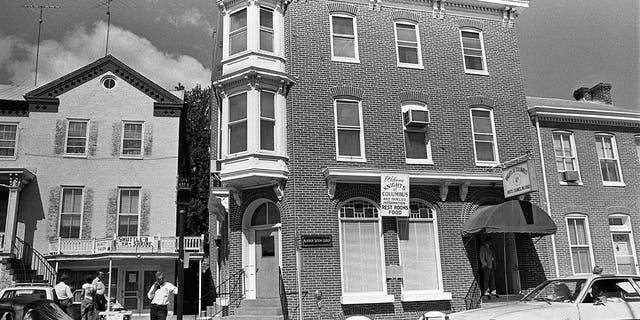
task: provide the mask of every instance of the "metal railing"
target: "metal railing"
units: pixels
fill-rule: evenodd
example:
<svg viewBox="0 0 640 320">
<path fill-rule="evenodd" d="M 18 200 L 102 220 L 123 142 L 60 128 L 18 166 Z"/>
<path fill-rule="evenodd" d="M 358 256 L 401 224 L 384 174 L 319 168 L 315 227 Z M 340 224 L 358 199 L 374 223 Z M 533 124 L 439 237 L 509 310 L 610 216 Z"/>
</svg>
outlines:
<svg viewBox="0 0 640 320">
<path fill-rule="evenodd" d="M 214 317 L 218 315 L 226 316 L 229 314 L 222 314 L 226 309 L 227 313 L 230 306 L 238 307 L 245 296 L 244 275 L 245 277 L 244 269 L 240 269 L 218 285 L 215 290 L 216 296 L 216 301 L 214 310 L 211 316 Z"/>
<path fill-rule="evenodd" d="M 178 251 L 179 243 L 179 237 L 145 236 L 130 236 L 118 237 L 114 236 L 113 238 L 93 239 L 77 239 L 59 238 L 49 243 L 49 255 L 64 254 L 90 254 L 113 253 L 173 253 Z M 204 235 L 199 236 L 194 236 L 184 237 L 184 245 L 185 251 L 190 252 L 204 253 Z"/>
<path fill-rule="evenodd" d="M 280 266 L 279 269 L 279 293 L 282 311 L 284 320 L 289 320 L 288 307 L 288 303 L 286 290 L 283 278 L 282 268 Z"/>
<path fill-rule="evenodd" d="M 469 288 L 464 300 L 466 309 L 467 310 L 480 308 L 482 296 L 482 293 L 478 281 L 480 274 L 480 269 L 475 274 L 472 284 Z"/>
<path fill-rule="evenodd" d="M 22 272 L 25 277 L 25 280 L 29 282 L 36 282 L 36 276 L 42 276 L 43 280 L 47 282 L 51 286 L 55 285 L 56 275 L 55 269 L 49 263 L 39 252 L 30 245 L 16 236 L 12 252 L 15 256 L 22 264 Z"/>
</svg>

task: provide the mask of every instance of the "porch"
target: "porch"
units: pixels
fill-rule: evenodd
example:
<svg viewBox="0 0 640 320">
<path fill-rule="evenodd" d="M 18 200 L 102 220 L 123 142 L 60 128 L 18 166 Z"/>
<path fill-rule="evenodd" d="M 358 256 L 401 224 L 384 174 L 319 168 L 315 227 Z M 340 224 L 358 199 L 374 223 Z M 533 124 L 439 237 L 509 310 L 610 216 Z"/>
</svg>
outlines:
<svg viewBox="0 0 640 320">
<path fill-rule="evenodd" d="M 179 246 L 179 237 L 175 236 L 158 236 L 132 236 L 95 239 L 77 239 L 59 238 L 49 243 L 48 255 L 79 255 L 102 254 L 127 253 L 177 253 Z M 185 252 L 204 254 L 204 235 L 199 236 L 184 236 L 184 246 Z"/>
</svg>

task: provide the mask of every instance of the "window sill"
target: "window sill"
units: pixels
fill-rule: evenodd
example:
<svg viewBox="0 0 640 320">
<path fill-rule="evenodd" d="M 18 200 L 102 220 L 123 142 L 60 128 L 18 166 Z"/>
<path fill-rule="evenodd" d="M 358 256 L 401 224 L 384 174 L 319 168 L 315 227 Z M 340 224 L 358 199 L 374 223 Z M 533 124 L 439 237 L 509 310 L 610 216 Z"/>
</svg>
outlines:
<svg viewBox="0 0 640 320">
<path fill-rule="evenodd" d="M 584 185 L 582 181 L 575 182 L 571 182 L 559 181 L 559 184 L 563 186 L 582 186 Z"/>
<path fill-rule="evenodd" d="M 401 301 L 404 302 L 427 301 L 435 301 L 452 300 L 452 295 L 450 292 L 432 291 L 416 291 L 414 292 L 408 291 L 402 293 L 401 297 Z"/>
<path fill-rule="evenodd" d="M 432 165 L 434 164 L 433 160 L 429 159 L 417 159 L 407 158 L 406 160 L 406 164 L 419 164 Z"/>
<path fill-rule="evenodd" d="M 341 298 L 341 304 L 345 305 L 354 304 L 371 304 L 394 303 L 394 295 L 389 295 L 382 293 L 350 293 L 348 294 L 343 294 Z"/>
<path fill-rule="evenodd" d="M 621 187 L 625 187 L 627 185 L 623 182 L 607 182 L 603 181 L 603 186 Z"/>
<path fill-rule="evenodd" d="M 87 156 L 86 154 L 64 154 L 63 157 L 68 158 L 85 158 L 86 160 Z"/>
<path fill-rule="evenodd" d="M 476 75 L 485 76 L 489 76 L 490 74 L 486 71 L 481 71 L 469 70 L 465 70 L 465 74 Z"/>
<path fill-rule="evenodd" d="M 366 158 L 360 157 L 352 157 L 338 156 L 336 159 L 337 161 L 342 162 L 366 162 Z"/>
<path fill-rule="evenodd" d="M 335 62 L 342 62 L 358 64 L 360 63 L 359 59 L 347 58 L 343 58 L 332 56 L 331 60 Z"/>
<path fill-rule="evenodd" d="M 425 67 L 421 64 L 412 64 L 398 63 L 397 66 L 399 68 L 417 69 L 423 70 L 424 68 Z"/>
<path fill-rule="evenodd" d="M 498 165 L 500 163 L 496 162 L 490 162 L 476 161 L 475 164 L 476 166 L 481 167 L 493 167 Z"/>
<path fill-rule="evenodd" d="M 121 154 L 120 159 L 129 160 L 143 160 L 143 156 L 130 156 L 122 155 Z"/>
<path fill-rule="evenodd" d="M 0 161 L 14 161 L 18 158 L 15 156 L 11 156 L 13 157 L 0 157 Z"/>
</svg>

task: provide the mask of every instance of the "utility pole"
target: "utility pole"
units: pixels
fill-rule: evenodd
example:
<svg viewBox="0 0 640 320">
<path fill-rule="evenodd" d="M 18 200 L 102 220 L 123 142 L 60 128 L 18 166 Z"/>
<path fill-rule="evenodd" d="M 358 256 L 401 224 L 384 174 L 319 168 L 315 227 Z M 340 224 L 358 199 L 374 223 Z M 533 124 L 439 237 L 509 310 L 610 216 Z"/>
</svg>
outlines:
<svg viewBox="0 0 640 320">
<path fill-rule="evenodd" d="M 184 296 L 185 292 L 184 275 L 184 269 L 188 262 L 185 262 L 184 244 L 185 222 L 186 224 L 185 218 L 188 207 L 191 201 L 191 195 L 190 191 L 191 187 L 191 183 L 188 176 L 179 176 L 178 179 L 176 200 L 178 219 L 179 250 L 178 267 L 178 279 L 177 283 L 178 289 L 178 293 L 176 307 L 176 311 L 177 320 L 182 320 L 184 312 Z"/>
<path fill-rule="evenodd" d="M 62 9 L 62 6 L 46 5 L 23 5 L 22 8 L 35 9 L 39 9 L 38 31 L 37 42 L 36 60 L 35 65 L 35 73 L 34 86 L 37 86 L 38 67 L 39 57 L 39 51 L 41 35 L 41 29 L 43 21 L 43 9 Z"/>
</svg>

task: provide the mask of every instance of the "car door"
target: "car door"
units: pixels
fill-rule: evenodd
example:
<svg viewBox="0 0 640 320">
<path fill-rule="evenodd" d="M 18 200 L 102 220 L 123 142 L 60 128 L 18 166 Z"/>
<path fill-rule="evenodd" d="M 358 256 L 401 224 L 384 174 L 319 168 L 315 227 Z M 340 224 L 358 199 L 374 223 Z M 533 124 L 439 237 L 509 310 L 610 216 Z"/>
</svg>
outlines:
<svg viewBox="0 0 640 320">
<path fill-rule="evenodd" d="M 636 288 L 628 278 L 600 278 L 593 281 L 587 291 L 587 293 L 583 299 L 578 305 L 579 314 L 581 320 L 635 319 L 640 319 L 640 295 Z"/>
</svg>

